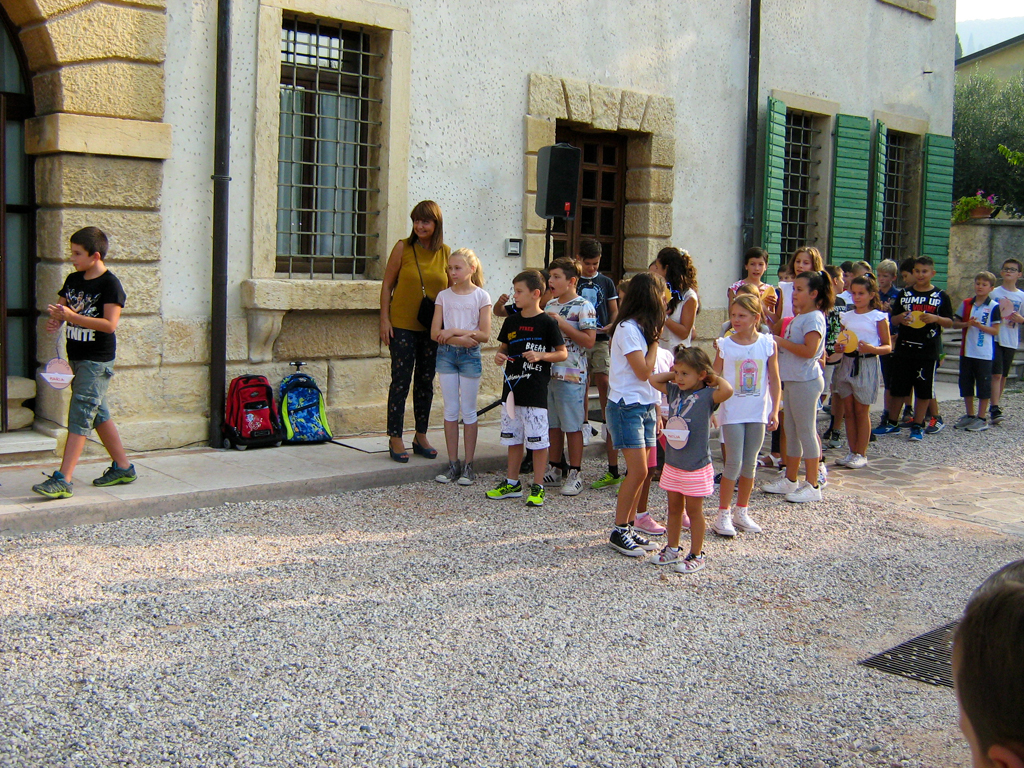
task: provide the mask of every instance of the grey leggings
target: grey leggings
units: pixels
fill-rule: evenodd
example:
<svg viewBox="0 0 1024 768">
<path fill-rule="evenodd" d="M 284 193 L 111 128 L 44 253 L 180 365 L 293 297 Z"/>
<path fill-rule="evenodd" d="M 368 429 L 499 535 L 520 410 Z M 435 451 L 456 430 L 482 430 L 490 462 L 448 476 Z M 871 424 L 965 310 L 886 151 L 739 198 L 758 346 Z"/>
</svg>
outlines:
<svg viewBox="0 0 1024 768">
<path fill-rule="evenodd" d="M 725 442 L 727 458 L 723 473 L 725 478 L 735 482 L 741 475 L 746 478 L 754 478 L 758 453 L 764 440 L 765 428 L 765 423 L 739 423 L 737 424 L 726 424 L 721 427 Z"/>
<path fill-rule="evenodd" d="M 823 379 L 821 375 L 811 381 L 785 381 L 783 392 L 784 421 L 787 444 L 786 452 L 788 456 L 809 459 L 821 456 L 821 448 L 816 429 L 817 402 L 823 390 Z"/>
</svg>

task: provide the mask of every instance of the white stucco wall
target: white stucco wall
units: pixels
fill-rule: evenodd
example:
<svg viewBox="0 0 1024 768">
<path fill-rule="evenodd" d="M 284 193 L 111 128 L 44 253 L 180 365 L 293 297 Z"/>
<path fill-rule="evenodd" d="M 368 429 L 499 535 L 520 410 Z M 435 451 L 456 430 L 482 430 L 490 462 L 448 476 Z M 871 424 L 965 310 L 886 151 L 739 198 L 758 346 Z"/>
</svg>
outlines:
<svg viewBox="0 0 1024 768">
<path fill-rule="evenodd" d="M 739 275 L 747 53 L 748 2 L 733 0 L 728 7 L 644 0 L 624 6 L 608 1 L 589 3 L 584 14 L 576 6 L 532 0 L 486 5 L 476 0 L 415 0 L 404 4 L 412 13 L 411 142 L 406 210 L 422 198 L 438 200 L 445 215 L 446 242 L 473 248 L 483 260 L 491 294 L 503 293 L 521 264 L 503 255 L 505 237 L 522 237 L 524 118 L 530 71 L 673 97 L 676 109 L 676 172 L 672 243 L 689 250 L 696 260 L 705 307 L 724 306 L 726 286 Z M 935 22 L 875 0 L 765 0 L 763 9 L 761 103 L 773 87 L 841 102 L 842 111 L 870 117 L 875 109 L 929 119 L 932 132 L 949 133 L 952 101 L 953 8 L 941 6 Z M 208 314 L 214 97 L 215 1 L 173 0 L 168 6 L 167 97 L 166 120 L 174 125 L 174 150 L 164 169 L 164 309 L 169 316 Z M 234 5 L 229 312 L 239 315 L 238 283 L 250 276 L 252 151 L 257 6 L 251 2 Z M 382 244 L 382 259 L 392 244 Z"/>
</svg>

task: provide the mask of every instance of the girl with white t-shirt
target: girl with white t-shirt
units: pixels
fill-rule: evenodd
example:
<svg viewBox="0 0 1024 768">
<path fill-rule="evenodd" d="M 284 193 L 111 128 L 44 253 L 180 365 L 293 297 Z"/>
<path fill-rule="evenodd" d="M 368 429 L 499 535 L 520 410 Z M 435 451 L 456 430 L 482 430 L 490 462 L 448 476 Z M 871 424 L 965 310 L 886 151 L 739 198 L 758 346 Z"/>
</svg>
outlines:
<svg viewBox="0 0 1024 768">
<path fill-rule="evenodd" d="M 850 292 L 854 309 L 840 314 L 840 322 L 843 328 L 832 351 L 843 354 L 833 380 L 833 395 L 842 398 L 849 451 L 846 457 L 836 460 L 836 464 L 854 469 L 867 466 L 866 450 L 870 439 L 870 407 L 875 400 L 881 379 L 879 355 L 886 355 L 892 350 L 888 314 L 883 311 L 875 279 L 869 273 L 852 279 Z"/>
<path fill-rule="evenodd" d="M 482 372 L 480 345 L 490 338 L 491 325 L 490 296 L 482 289 L 483 275 L 479 260 L 471 249 L 460 249 L 450 254 L 447 270 L 451 286 L 437 294 L 430 335 L 439 345 L 436 360 L 436 369 L 444 401 L 444 433 L 449 461 L 447 469 L 434 478 L 439 483 L 457 482 L 461 485 L 471 485 L 476 481 L 473 466 L 478 431 L 477 416 L 477 400 Z M 460 410 L 464 427 L 465 462 L 461 467 L 458 457 L 459 442 L 458 425 Z"/>
<path fill-rule="evenodd" d="M 633 527 L 641 489 L 647 473 L 648 451 L 656 445 L 657 404 L 661 397 L 650 381 L 657 360 L 658 340 L 665 318 L 665 281 L 657 274 L 641 273 L 631 279 L 620 306 L 617 318 L 611 329 L 609 391 L 606 412 L 607 425 L 614 448 L 621 451 L 626 462 L 627 472 L 620 485 L 616 505 L 615 523 L 609 538 L 609 545 L 618 552 L 629 557 L 637 557 L 659 548 Z"/>
<path fill-rule="evenodd" d="M 818 472 L 821 450 L 815 423 L 818 399 L 824 386 L 821 362 L 825 344 L 826 323 L 824 313 L 830 309 L 834 300 L 830 275 L 823 271 L 813 272 L 808 271 L 798 275 L 793 282 L 793 307 L 796 314 L 786 327 L 785 335 L 775 335 L 774 340 L 780 349 L 779 358 L 780 379 L 784 383 L 783 406 L 786 441 L 785 476 L 762 487 L 765 492 L 785 495 L 786 500 L 795 503 L 821 501 L 821 481 Z M 805 482 L 799 485 L 797 480 L 801 459 L 805 465 Z"/>
<path fill-rule="evenodd" d="M 749 516 L 748 507 L 754 483 L 758 452 L 764 440 L 765 429 L 774 430 L 778 427 L 778 416 L 781 403 L 781 387 L 778 365 L 777 347 L 771 336 L 758 331 L 765 308 L 757 296 L 744 293 L 734 297 L 729 312 L 733 333 L 716 340 L 717 352 L 713 367 L 733 388 L 733 396 L 722 403 L 716 416 L 724 441 L 726 459 L 719 490 L 719 512 L 711 528 L 720 536 L 734 537 L 737 530 L 758 533 L 763 529 Z M 731 508 L 733 491 L 739 481 L 736 508 Z"/>
<path fill-rule="evenodd" d="M 697 279 L 696 270 L 687 251 L 672 247 L 665 247 L 659 252 L 657 258 L 649 265 L 649 271 L 664 278 L 670 292 L 665 323 L 659 343 L 664 348 L 672 352 L 681 344 L 685 347 L 691 346 L 696 315 L 699 311 L 699 300 L 697 294 Z"/>
</svg>

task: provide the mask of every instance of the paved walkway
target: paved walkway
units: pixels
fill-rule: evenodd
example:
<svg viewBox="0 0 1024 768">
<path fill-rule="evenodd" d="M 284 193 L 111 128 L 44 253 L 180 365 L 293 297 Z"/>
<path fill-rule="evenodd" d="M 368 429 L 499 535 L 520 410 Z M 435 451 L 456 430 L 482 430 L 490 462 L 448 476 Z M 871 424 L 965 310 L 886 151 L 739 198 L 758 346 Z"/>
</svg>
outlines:
<svg viewBox="0 0 1024 768">
<path fill-rule="evenodd" d="M 938 467 L 923 461 L 872 455 L 869 470 L 846 470 L 840 467 L 830 467 L 830 488 L 857 496 L 865 501 L 901 501 L 934 515 L 978 524 L 1024 537 L 1024 480 L 976 472 L 964 468 Z"/>
</svg>

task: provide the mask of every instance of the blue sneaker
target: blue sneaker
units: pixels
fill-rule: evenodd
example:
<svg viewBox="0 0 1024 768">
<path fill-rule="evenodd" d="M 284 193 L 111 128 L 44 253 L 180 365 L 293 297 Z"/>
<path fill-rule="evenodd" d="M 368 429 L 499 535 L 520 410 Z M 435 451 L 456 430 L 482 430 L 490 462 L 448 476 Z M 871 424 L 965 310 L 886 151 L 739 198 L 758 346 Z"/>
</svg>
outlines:
<svg viewBox="0 0 1024 768">
<path fill-rule="evenodd" d="M 900 431 L 900 427 L 897 423 L 891 422 L 883 422 L 877 427 L 873 429 L 871 434 L 875 436 L 880 436 L 899 433 Z"/>
<path fill-rule="evenodd" d="M 910 430 L 909 441 L 923 441 L 924 432 L 922 426 L 917 424 L 912 424 Z"/>
</svg>

